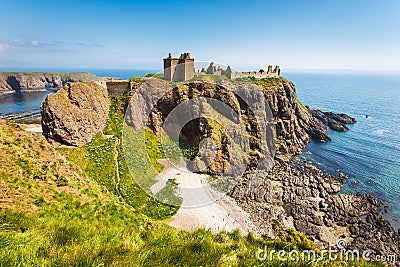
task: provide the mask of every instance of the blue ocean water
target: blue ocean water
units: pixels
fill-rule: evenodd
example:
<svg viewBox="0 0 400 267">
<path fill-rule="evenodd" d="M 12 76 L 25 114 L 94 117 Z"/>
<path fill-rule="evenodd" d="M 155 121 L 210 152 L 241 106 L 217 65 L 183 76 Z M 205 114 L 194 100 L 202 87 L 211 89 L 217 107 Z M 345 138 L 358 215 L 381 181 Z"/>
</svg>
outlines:
<svg viewBox="0 0 400 267">
<path fill-rule="evenodd" d="M 330 135 L 333 141 L 326 143 L 310 143 L 304 151 L 309 151 L 313 154 L 304 156 L 332 174 L 338 169 L 350 176 L 343 189 L 343 193 L 369 192 L 385 202 L 390 208 L 390 214 L 387 216 L 397 230 L 400 226 L 400 126 L 400 73 L 382 74 L 361 73 L 345 74 L 319 74 L 289 73 L 284 76 L 295 83 L 299 100 L 304 104 L 314 108 L 341 113 L 345 113 L 356 118 L 357 123 L 349 126 L 349 132 L 341 132 L 330 131 Z"/>
<path fill-rule="evenodd" d="M 395 228 L 400 228 L 400 126 L 400 74 L 382 74 L 360 73 L 333 74 L 311 73 L 285 73 L 284 76 L 295 83 L 300 101 L 304 104 L 314 108 L 348 114 L 356 118 L 359 123 L 350 126 L 350 131 L 342 133 L 329 131 L 333 141 L 326 143 L 310 143 L 303 151 L 312 151 L 311 155 L 303 155 L 315 163 L 321 168 L 333 174 L 338 169 L 349 175 L 348 181 L 344 186 L 342 193 L 369 192 L 381 199 L 391 208 L 388 217 Z M 0 96 L 0 114 L 13 113 L 39 108 L 46 95 L 55 91 L 19 93 Z M 4 71 L 88 71 L 100 76 L 116 77 L 126 79 L 132 76 L 143 76 L 148 73 L 159 72 L 152 70 L 94 70 L 36 69 L 0 69 Z"/>
<path fill-rule="evenodd" d="M 16 113 L 23 112 L 29 110 L 39 110 L 42 102 L 44 101 L 47 95 L 51 93 L 55 93 L 55 91 L 48 90 L 41 92 L 16 92 L 16 93 L 0 95 L 0 115 L 11 113 Z"/>
</svg>

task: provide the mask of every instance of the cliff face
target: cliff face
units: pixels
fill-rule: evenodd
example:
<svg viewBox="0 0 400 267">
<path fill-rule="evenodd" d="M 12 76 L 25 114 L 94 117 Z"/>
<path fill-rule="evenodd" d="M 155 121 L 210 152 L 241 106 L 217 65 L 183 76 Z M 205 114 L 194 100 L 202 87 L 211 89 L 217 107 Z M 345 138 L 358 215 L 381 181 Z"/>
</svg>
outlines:
<svg viewBox="0 0 400 267">
<path fill-rule="evenodd" d="M 39 72 L 35 73 L 19 73 L 0 73 L 0 93 L 9 93 L 19 91 L 36 91 L 50 89 L 59 89 L 63 87 L 67 82 L 81 82 L 95 80 L 99 78 L 94 75 L 89 73 L 43 73 Z"/>
<path fill-rule="evenodd" d="M 271 132 L 267 124 L 257 125 L 250 108 L 243 103 L 230 89 L 230 85 L 226 84 L 222 85 L 206 82 L 191 82 L 172 87 L 157 102 L 151 109 L 147 124 L 158 136 L 168 116 L 173 120 L 172 124 L 182 130 L 179 134 L 179 138 L 192 146 L 198 148 L 204 140 L 209 139 L 214 145 L 209 144 L 202 147 L 201 155 L 196 156 L 194 160 L 188 167 L 195 171 L 202 170 L 202 166 L 209 166 L 206 171 L 210 174 L 233 173 L 239 172 L 239 168 L 246 159 L 240 152 L 246 151 L 249 156 L 248 160 L 253 166 L 261 160 L 265 160 L 264 164 L 270 164 L 272 160 L 267 153 L 269 151 L 261 151 L 261 132 Z M 142 99 L 157 95 L 158 87 L 165 82 L 155 80 L 151 88 L 155 88 L 153 93 L 149 88 L 136 93 Z M 252 94 L 251 88 L 241 87 L 241 94 L 250 96 L 257 102 L 263 102 L 262 95 Z M 143 121 L 143 118 L 131 116 L 128 110 L 127 121 L 135 126 L 138 119 Z M 192 103 L 189 108 L 185 108 L 170 117 L 170 113 L 179 110 L 179 105 L 184 105 L 188 102 Z M 239 125 L 239 121 L 247 128 L 247 135 Z M 216 101 L 204 102 L 198 99 L 212 99 Z M 225 119 L 217 114 L 224 114 Z M 224 103 L 226 109 L 219 103 Z M 214 158 L 213 163 L 208 161 Z M 191 120 L 186 124 L 186 119 Z M 266 155 L 262 159 L 260 155 Z M 146 103 L 152 102 L 145 100 Z M 267 145 L 272 146 L 273 143 Z"/>
<path fill-rule="evenodd" d="M 294 154 L 300 153 L 307 143 L 312 139 L 323 142 L 331 140 L 328 134 L 327 126 L 323 124 L 320 120 L 312 116 L 308 109 L 301 104 L 297 97 L 294 83 L 281 79 L 269 84 L 262 80 L 256 81 L 263 90 L 265 96 L 268 102 L 274 117 L 276 129 L 276 157 L 283 159 L 288 159 Z"/>
<path fill-rule="evenodd" d="M 312 138 L 319 141 L 329 141 L 327 126 L 311 115 L 308 110 L 300 104 L 297 98 L 294 85 L 284 79 L 275 79 L 271 85 L 257 79 L 258 84 L 237 82 L 223 79 L 215 81 L 197 81 L 176 85 L 172 85 L 160 80 L 153 80 L 145 83 L 143 90 L 136 91 L 135 97 L 130 108 L 126 114 L 126 122 L 138 131 L 140 122 L 147 120 L 147 126 L 160 136 L 165 120 L 180 104 L 200 98 L 211 98 L 226 104 L 231 109 L 232 114 L 227 113 L 227 117 L 236 115 L 245 127 L 245 133 L 237 126 L 223 128 L 221 121 L 209 119 L 213 115 L 212 109 L 201 103 L 195 104 L 190 108 L 184 109 L 179 116 L 193 118 L 202 117 L 183 126 L 178 117 L 174 124 L 179 125 L 182 130 L 179 135 L 180 139 L 195 147 L 199 147 L 200 142 L 209 137 L 218 148 L 214 155 L 211 147 L 202 147 L 202 152 L 200 156 L 196 157 L 192 167 L 197 171 L 208 164 L 207 159 L 215 159 L 207 169 L 207 173 L 214 175 L 226 172 L 229 168 L 234 169 L 235 166 L 240 166 L 242 161 L 247 160 L 248 169 L 257 166 L 272 166 L 274 154 L 276 158 L 283 160 L 289 160 L 293 154 L 299 153 Z M 259 122 L 255 119 L 252 109 L 245 104 L 242 97 L 249 99 L 254 103 L 264 103 L 266 99 L 272 113 L 272 118 L 276 131 L 276 136 L 273 135 L 273 128 L 271 124 Z M 242 148 L 246 146 L 247 138 L 249 143 L 247 152 L 248 158 L 234 155 L 242 154 L 234 150 L 236 145 Z M 137 104 L 141 102 L 145 103 L 141 109 Z M 266 147 L 262 140 L 266 133 Z"/>
<path fill-rule="evenodd" d="M 110 104 L 106 87 L 97 82 L 79 83 L 68 83 L 56 94 L 49 94 L 42 104 L 41 110 L 41 114 L 43 135 L 53 144 L 62 144 L 76 146 L 80 146 L 92 140 L 94 136 L 105 128 Z"/>
</svg>

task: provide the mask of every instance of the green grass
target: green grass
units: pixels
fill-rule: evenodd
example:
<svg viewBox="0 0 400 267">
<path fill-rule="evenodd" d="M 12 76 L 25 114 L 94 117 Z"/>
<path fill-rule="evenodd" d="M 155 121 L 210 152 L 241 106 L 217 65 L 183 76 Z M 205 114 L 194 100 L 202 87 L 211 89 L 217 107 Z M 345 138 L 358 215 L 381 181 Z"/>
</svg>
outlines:
<svg viewBox="0 0 400 267">
<path fill-rule="evenodd" d="M 156 161 L 166 156 L 162 153 L 161 143 L 153 133 L 148 129 L 143 131 L 135 132 L 131 127 L 124 127 L 124 142 L 116 141 L 122 137 L 123 116 L 117 111 L 122 109 L 122 102 L 129 96 L 125 96 L 112 98 L 112 105 L 111 105 L 105 133 L 114 135 L 115 136 L 107 139 L 103 134 L 97 134 L 91 142 L 80 148 L 62 148 L 58 150 L 71 162 L 84 171 L 84 173 L 93 179 L 107 191 L 114 194 L 123 202 L 135 210 L 140 212 L 153 219 L 160 220 L 168 218 L 175 214 L 179 208 L 181 201 L 176 197 L 172 203 L 176 203 L 176 205 L 167 205 L 159 202 L 149 195 L 149 187 L 157 181 L 153 178 L 163 170 L 163 166 Z M 118 148 L 118 152 L 117 164 L 115 159 Z M 170 186 L 164 190 L 172 190 Z"/>
<path fill-rule="evenodd" d="M 266 89 L 269 87 L 280 85 L 283 81 L 287 81 L 286 79 L 282 77 L 276 78 L 268 78 L 258 79 L 254 77 L 250 77 L 246 78 L 239 78 L 235 80 L 242 79 L 249 79 L 253 82 L 260 86 L 261 88 Z"/>
<path fill-rule="evenodd" d="M 46 204 L 42 206 L 36 215 L 31 215 L 5 211 L 0 211 L 0 242 L 2 246 L 0 252 L 0 266 L 7 266 L 283 266 L 340 266 L 344 265 L 339 262 L 330 262 L 326 259 L 317 264 L 305 261 L 279 261 L 275 253 L 272 262 L 268 259 L 262 261 L 257 259 L 257 253 L 266 247 L 270 250 L 282 250 L 289 251 L 293 249 L 301 250 L 316 248 L 305 237 L 293 230 L 284 231 L 276 240 L 254 238 L 251 234 L 242 237 L 238 231 L 214 233 L 204 229 L 199 229 L 192 233 L 171 228 L 162 223 L 156 223 L 137 213 L 117 204 L 111 203 L 106 204 L 95 201 L 89 204 L 82 204 L 75 202 L 66 194 L 59 194 L 59 205 Z M 349 262 L 349 266 L 380 266 L 366 263 Z"/>
<path fill-rule="evenodd" d="M 130 82 L 142 82 L 143 80 L 143 78 L 141 77 L 135 76 L 130 78 Z"/>
<path fill-rule="evenodd" d="M 182 155 L 186 158 L 184 159 L 190 160 L 194 160 L 197 155 L 199 152 L 199 147 L 196 147 L 189 144 L 183 140 L 180 140 L 179 142 L 179 146 L 182 152 Z"/>
<path fill-rule="evenodd" d="M 125 111 L 127 104 L 127 99 L 129 99 L 129 93 L 123 94 L 125 95 L 119 96 L 111 97 L 111 103 L 107 120 L 106 129 L 105 127 L 104 133 L 107 135 L 113 135 L 119 138 L 121 138 L 122 134 L 122 129 L 124 118 Z"/>
<path fill-rule="evenodd" d="M 164 157 L 161 151 L 161 145 L 157 138 L 148 130 L 144 130 L 140 132 L 136 132 L 129 128 L 124 130 L 124 140 L 122 152 L 119 158 L 120 184 L 119 188 L 121 196 L 127 204 L 149 217 L 160 220 L 168 218 L 178 212 L 179 206 L 167 205 L 159 202 L 150 196 L 150 186 L 157 182 L 154 178 L 158 173 L 162 171 L 163 166 L 157 162 L 157 159 Z M 178 203 L 180 206 L 179 200 L 172 203 Z M 145 141 L 142 140 L 144 135 Z"/>
<path fill-rule="evenodd" d="M 68 161 L 72 163 L 77 167 L 84 171 L 85 174 L 90 177 L 100 185 L 110 192 L 115 192 L 116 176 L 116 171 L 114 162 L 115 152 L 115 146 L 116 138 L 111 138 L 107 139 L 102 133 L 98 133 L 91 142 L 80 148 L 60 148 L 57 150 L 66 157 Z"/>
<path fill-rule="evenodd" d="M 176 195 L 175 191 L 178 185 L 178 184 L 175 179 L 168 179 L 168 180 L 165 187 L 155 194 L 156 199 L 162 202 L 163 203 L 167 203 L 171 205 L 176 207 L 180 207 L 182 204 L 183 200 L 181 197 L 177 196 Z"/>
<path fill-rule="evenodd" d="M 124 128 L 122 148 L 122 155 L 126 161 L 126 163 L 132 174 L 135 178 L 144 188 L 149 189 L 151 185 L 155 182 L 154 177 L 163 170 L 163 167 L 157 160 L 164 157 L 161 144 L 159 141 L 151 131 L 147 129 L 143 129 L 140 131 L 135 131 L 130 127 L 126 126 Z"/>
</svg>

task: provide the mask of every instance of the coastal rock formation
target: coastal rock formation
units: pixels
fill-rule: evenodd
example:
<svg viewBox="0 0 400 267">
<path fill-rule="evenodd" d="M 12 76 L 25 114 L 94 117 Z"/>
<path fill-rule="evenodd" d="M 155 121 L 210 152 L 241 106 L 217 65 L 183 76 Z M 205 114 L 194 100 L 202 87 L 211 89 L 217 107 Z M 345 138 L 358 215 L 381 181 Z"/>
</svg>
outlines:
<svg viewBox="0 0 400 267">
<path fill-rule="evenodd" d="M 199 147 L 202 140 L 209 139 L 214 145 L 205 146 L 202 151 L 202 155 L 195 158 L 193 164 L 187 167 L 194 171 L 203 170 L 202 166 L 209 166 L 205 172 L 212 174 L 220 174 L 230 168 L 235 172 L 235 166 L 243 166 L 244 157 L 235 152 L 234 143 L 242 147 L 246 146 L 246 140 L 249 139 L 250 162 L 256 163 L 261 158 L 258 150 L 260 146 L 260 137 L 256 131 L 257 125 L 251 115 L 248 107 L 243 106 L 233 92 L 229 90 L 229 85 L 224 86 L 217 84 L 205 82 L 192 82 L 169 87 L 169 83 L 161 80 L 154 79 L 145 83 L 143 90 L 137 91 L 135 95 L 138 101 L 134 100 L 126 114 L 126 122 L 137 130 L 145 125 L 139 126 L 140 122 L 146 121 L 146 126 L 153 130 L 160 137 L 166 119 L 178 106 L 190 100 L 190 108 L 185 109 L 185 114 L 181 113 L 176 116 L 171 116 L 174 121 L 170 125 L 178 129 L 183 129 L 179 133 L 179 139 L 193 147 Z M 234 123 L 226 123 L 225 126 L 230 125 L 230 128 L 223 128 L 220 121 L 211 119 L 215 113 L 215 106 L 201 101 L 195 102 L 199 99 L 214 99 L 229 106 L 229 111 L 226 115 L 235 122 L 235 118 L 243 122 L 249 130 L 250 138 L 238 132 Z M 140 108 L 136 107 L 138 102 L 146 103 L 147 106 L 154 102 L 154 106 Z M 252 94 L 250 89 L 243 87 L 243 94 Z M 266 133 L 267 123 L 260 126 Z M 191 118 L 188 124 L 185 118 Z M 207 160 L 214 158 L 211 164 Z M 254 97 L 264 97 L 261 93 L 259 95 Z M 264 99 L 259 99 L 255 102 L 260 102 Z M 272 163 L 272 157 L 268 161 Z M 169 131 L 174 132 L 174 128 Z"/>
<path fill-rule="evenodd" d="M 340 190 L 343 179 L 337 178 L 323 172 L 314 166 L 304 161 L 300 161 L 293 165 L 284 162 L 276 161 L 274 167 L 269 172 L 259 171 L 252 174 L 249 173 L 241 184 L 237 185 L 232 195 L 236 199 L 240 206 L 250 214 L 252 219 L 261 230 L 268 236 L 276 235 L 273 228 L 274 222 L 278 222 L 282 228 L 294 228 L 309 237 L 322 248 L 327 249 L 332 246 L 340 239 L 346 240 L 347 250 L 358 250 L 360 254 L 364 251 L 371 251 L 371 255 L 400 255 L 400 236 L 382 216 L 380 211 L 383 207 L 381 202 L 369 194 L 350 195 L 346 194 L 337 194 Z M 254 188 L 254 180 L 263 181 Z"/>
<path fill-rule="evenodd" d="M 284 79 L 276 80 L 273 85 L 265 85 L 252 83 L 248 84 L 221 79 L 215 82 L 198 81 L 173 86 L 164 81 L 155 79 L 145 83 L 143 90 L 136 92 L 137 102 L 154 103 L 154 107 L 143 107 L 139 112 L 136 104 L 132 106 L 126 117 L 127 122 L 138 130 L 137 124 L 147 119 L 147 126 L 159 136 L 165 120 L 173 109 L 188 100 L 203 97 L 215 99 L 228 105 L 239 116 L 241 121 L 246 125 L 247 131 L 251 136 L 250 141 L 250 157 L 248 161 L 250 167 L 258 164 L 260 160 L 268 151 L 260 151 L 260 132 L 271 132 L 266 123 L 258 126 L 251 111 L 243 102 L 237 94 L 242 95 L 256 103 L 263 103 L 266 99 L 271 111 L 277 136 L 269 138 L 272 143 L 267 146 L 273 151 L 276 145 L 276 157 L 282 159 L 289 160 L 292 155 L 299 153 L 310 140 L 329 141 L 327 127 L 320 121 L 312 116 L 307 109 L 298 102 L 294 85 Z M 228 136 L 220 129 L 219 124 L 214 121 L 203 118 L 185 126 L 180 134 L 180 138 L 196 148 L 202 140 L 210 136 L 219 147 L 214 163 L 206 171 L 210 174 L 217 174 L 229 167 L 228 160 L 230 159 L 233 145 L 231 139 L 240 144 L 245 142 L 239 133 L 235 136 Z M 204 107 L 200 106 L 184 111 L 191 113 L 194 118 L 197 111 L 208 112 Z M 235 93 L 231 90 L 234 85 L 239 90 Z M 263 163 L 270 165 L 273 159 L 270 159 Z M 202 157 L 207 158 L 207 150 L 205 150 Z M 143 109 L 149 109 L 145 113 Z"/>
<path fill-rule="evenodd" d="M 37 91 L 49 89 L 59 89 L 63 87 L 67 82 L 85 82 L 100 79 L 93 74 L 87 73 L 51 73 L 33 72 L 29 73 L 7 72 L 5 73 L 0 73 L 0 94 L 3 93 L 19 92 L 28 91 Z"/>
<path fill-rule="evenodd" d="M 331 112 L 324 112 L 320 110 L 316 109 L 309 108 L 307 107 L 311 113 L 313 117 L 317 118 L 319 120 L 325 125 L 329 126 L 332 130 L 333 130 L 342 132 L 350 130 L 346 124 L 352 124 L 357 123 L 355 119 L 345 114 L 339 114 Z"/>
<path fill-rule="evenodd" d="M 107 88 L 103 85 L 97 82 L 79 83 L 68 83 L 59 91 L 55 94 L 50 94 L 42 104 L 41 110 L 42 126 L 43 134 L 50 143 L 57 144 L 61 144 L 75 146 L 80 146 L 92 140 L 96 133 L 101 131 L 105 128 L 109 110 L 110 102 L 108 97 Z"/>
<path fill-rule="evenodd" d="M 322 142 L 329 141 L 331 140 L 328 134 L 327 126 L 311 115 L 307 108 L 302 105 L 298 100 L 294 84 L 284 79 L 281 79 L 273 84 L 268 84 L 261 82 L 258 83 L 263 90 L 274 117 L 276 129 L 276 157 L 282 159 L 289 160 L 292 155 L 300 153 L 305 146 L 311 139 Z"/>
</svg>

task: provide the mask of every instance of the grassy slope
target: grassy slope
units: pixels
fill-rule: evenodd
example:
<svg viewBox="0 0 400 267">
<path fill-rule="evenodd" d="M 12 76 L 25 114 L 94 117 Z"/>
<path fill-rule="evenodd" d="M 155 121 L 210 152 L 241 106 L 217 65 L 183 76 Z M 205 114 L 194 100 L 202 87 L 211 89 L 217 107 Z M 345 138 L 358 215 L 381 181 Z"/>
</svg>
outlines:
<svg viewBox="0 0 400 267">
<path fill-rule="evenodd" d="M 242 237 L 238 231 L 217 234 L 201 229 L 191 233 L 175 229 L 151 218 L 161 219 L 170 216 L 172 212 L 148 197 L 134 182 L 127 172 L 122 159 L 118 160 L 121 180 L 125 179 L 130 182 L 132 196 L 118 192 L 116 185 L 115 146 L 118 136 L 106 140 L 101 133 L 89 144 L 81 148 L 55 150 L 50 147 L 41 136 L 27 133 L 11 123 L 0 122 L 0 150 L 4 152 L 1 158 L 0 187 L 1 191 L 0 214 L 0 266 L 90 266 L 94 265 L 135 266 L 250 266 L 258 265 L 279 266 L 283 263 L 275 258 L 271 261 L 258 261 L 256 255 L 258 250 L 266 245 L 270 249 L 302 250 L 316 247 L 303 236 L 293 230 L 278 230 L 278 238 L 274 240 L 255 238 L 251 235 Z M 114 105 L 109 116 L 115 124 L 110 122 L 106 132 L 116 131 L 119 126 L 115 119 L 119 115 L 115 112 L 118 105 Z M 308 262 L 286 262 L 284 266 L 308 266 L 316 264 Z M 58 152 L 62 153 L 72 162 L 72 166 L 62 158 Z M 318 265 L 329 266 L 329 262 L 325 260 Z M 356 266 L 370 266 L 358 262 Z M 342 266 L 339 262 L 332 266 Z"/>
</svg>

